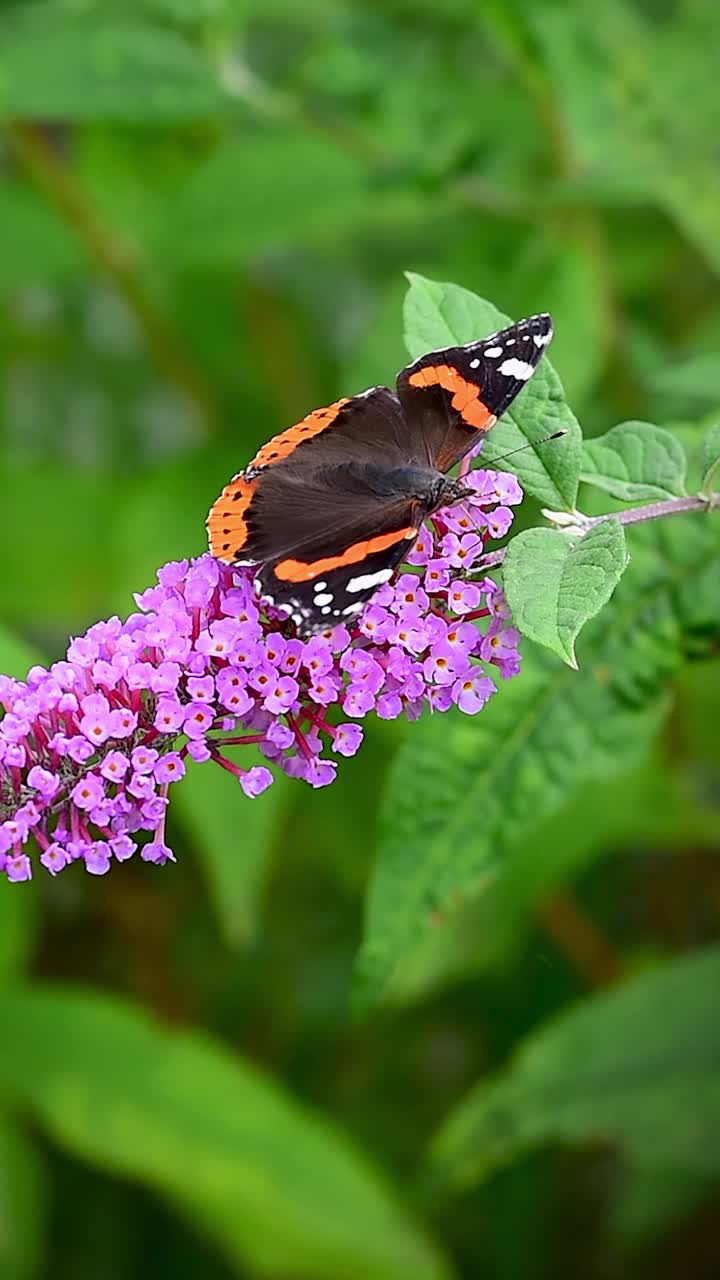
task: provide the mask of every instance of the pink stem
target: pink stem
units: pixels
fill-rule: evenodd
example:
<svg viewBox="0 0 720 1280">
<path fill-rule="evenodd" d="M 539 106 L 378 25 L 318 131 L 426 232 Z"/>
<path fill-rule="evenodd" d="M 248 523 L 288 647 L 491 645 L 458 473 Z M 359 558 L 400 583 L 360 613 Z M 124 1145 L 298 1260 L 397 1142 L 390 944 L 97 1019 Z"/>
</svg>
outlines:
<svg viewBox="0 0 720 1280">
<path fill-rule="evenodd" d="M 266 741 L 266 734 L 256 734 L 254 735 L 244 736 L 224 737 L 215 739 L 215 742 L 222 746 L 239 745 L 245 745 L 258 743 Z"/>
<path fill-rule="evenodd" d="M 466 622 L 472 621 L 478 618 L 483 617 L 491 616 L 491 611 L 487 608 L 480 608 L 470 612 L 462 616 L 461 621 Z"/>
<path fill-rule="evenodd" d="M 306 706 L 303 710 L 306 717 L 320 730 L 328 734 L 329 736 L 334 737 L 336 731 L 335 727 L 328 724 L 323 717 L 309 710 Z"/>
<path fill-rule="evenodd" d="M 211 748 L 212 759 L 235 777 L 239 779 L 244 775 L 246 771 L 229 760 L 216 750 Z"/>
<path fill-rule="evenodd" d="M 286 717 L 288 725 L 292 729 L 301 752 L 306 759 L 312 759 L 312 754 L 302 733 L 293 717 L 287 712 Z"/>
</svg>

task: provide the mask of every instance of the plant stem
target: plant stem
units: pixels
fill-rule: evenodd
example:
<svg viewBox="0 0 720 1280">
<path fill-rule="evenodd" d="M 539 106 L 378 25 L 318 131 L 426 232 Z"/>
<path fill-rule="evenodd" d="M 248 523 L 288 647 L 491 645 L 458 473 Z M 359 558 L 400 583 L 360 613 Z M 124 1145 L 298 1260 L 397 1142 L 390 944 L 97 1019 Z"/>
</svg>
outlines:
<svg viewBox="0 0 720 1280">
<path fill-rule="evenodd" d="M 562 893 L 556 893 L 539 906 L 538 916 L 544 930 L 570 962 L 575 970 L 593 987 L 602 987 L 615 981 L 622 975 L 623 963 L 612 943 L 580 905 L 572 893 L 566 890 Z"/>
<path fill-rule="evenodd" d="M 596 517 L 586 518 L 586 522 L 590 528 L 597 525 L 609 518 L 615 518 L 623 525 L 631 525 L 655 519 L 698 511 L 707 511 L 720 506 L 720 493 L 713 493 L 709 498 L 697 496 L 670 499 L 654 503 L 650 503 L 618 512 Z"/>
<path fill-rule="evenodd" d="M 720 510 L 720 492 L 715 492 L 708 497 L 696 496 L 670 499 L 646 504 L 618 512 L 611 512 L 595 517 L 578 516 L 574 531 L 580 528 L 585 532 L 609 519 L 617 519 L 624 527 L 662 518 L 701 511 Z M 483 557 L 477 567 L 479 574 L 483 574 L 489 569 L 501 565 L 506 557 L 507 548 L 501 548 Z M 564 527 L 570 526 L 570 519 Z M 473 579 L 478 575 L 472 574 Z"/>
<path fill-rule="evenodd" d="M 112 282 L 133 315 L 150 353 L 161 372 L 189 398 L 198 411 L 206 430 L 211 430 L 218 416 L 211 387 L 162 311 L 146 291 L 135 266 L 132 249 L 113 229 L 105 225 L 69 171 L 61 162 L 54 147 L 39 127 L 28 123 L 14 122 L 7 128 L 20 161 L 66 224 L 101 270 Z"/>
</svg>

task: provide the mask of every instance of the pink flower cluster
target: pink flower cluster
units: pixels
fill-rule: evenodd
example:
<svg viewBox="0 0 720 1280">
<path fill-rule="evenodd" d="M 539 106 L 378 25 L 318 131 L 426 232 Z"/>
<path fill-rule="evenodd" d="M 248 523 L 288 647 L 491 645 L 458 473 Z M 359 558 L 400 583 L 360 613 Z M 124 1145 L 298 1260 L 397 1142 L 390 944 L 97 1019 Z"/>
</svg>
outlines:
<svg viewBox="0 0 720 1280">
<path fill-rule="evenodd" d="M 444 712 L 454 704 L 469 715 L 479 711 L 496 689 L 484 663 L 508 677 L 518 672 L 517 636 L 498 585 L 481 575 L 485 539 L 505 536 L 522 493 L 513 475 L 478 469 L 465 477 L 472 496 L 437 514 L 420 535 L 405 570 L 376 593 L 351 630 L 342 625 L 304 641 L 298 638 L 293 624 L 254 596 L 252 569 L 229 569 L 209 557 L 168 564 L 158 571 L 158 584 L 135 597 L 139 612 L 99 623 L 69 645 L 67 660 L 30 670 L 26 682 L 0 677 L 0 868 L 13 882 L 31 878 L 32 864 L 25 847 L 32 836 L 41 864 L 54 875 L 76 859 L 95 875 L 134 855 L 139 831 L 151 834 L 140 850 L 142 859 L 161 864 L 175 858 L 164 838 L 169 785 L 183 777 L 187 759 L 214 762 L 234 775 L 247 796 L 258 796 L 274 780 L 267 766 L 243 768 L 227 755 L 228 748 L 252 743 L 271 765 L 318 788 L 333 781 L 338 764 L 324 752 L 351 757 L 362 743 L 364 716 L 417 719 L 424 706 Z"/>
</svg>

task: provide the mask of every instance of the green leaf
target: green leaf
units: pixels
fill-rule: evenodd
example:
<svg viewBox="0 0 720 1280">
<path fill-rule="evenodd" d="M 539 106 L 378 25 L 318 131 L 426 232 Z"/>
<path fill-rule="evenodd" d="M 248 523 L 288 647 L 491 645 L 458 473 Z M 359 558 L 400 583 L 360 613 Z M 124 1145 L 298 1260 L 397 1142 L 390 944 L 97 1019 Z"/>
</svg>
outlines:
<svg viewBox="0 0 720 1280">
<path fill-rule="evenodd" d="M 717 487 L 720 487 L 720 421 L 711 427 L 703 442 L 702 461 L 702 471 L 701 492 L 709 497 Z"/>
<path fill-rule="evenodd" d="M 399 1000 L 416 1001 L 467 974 L 487 973 L 515 962 L 535 923 L 538 907 L 558 886 L 567 884 L 600 859 L 620 849 L 649 850 L 655 855 L 694 848 L 713 851 L 720 840 L 720 816 L 709 794 L 704 804 L 691 772 L 670 768 L 660 745 L 639 766 L 626 768 L 609 780 L 592 779 L 575 790 L 571 801 L 543 820 L 530 823 L 526 832 L 509 844 L 501 861 L 480 881 L 458 910 L 435 917 L 434 927 L 400 966 L 393 986 Z M 674 714 L 687 726 L 687 709 L 681 701 Z M 690 670 L 702 676 L 702 663 Z M 701 683 L 707 688 L 706 674 Z"/>
<path fill-rule="evenodd" d="M 559 378 L 545 356 L 528 384 L 489 435 L 483 450 L 483 464 L 491 465 L 494 459 L 526 444 L 532 446 L 515 456 L 513 466 L 524 488 L 546 506 L 571 510 L 575 505 L 580 468 L 581 430 L 565 399 Z M 406 346 L 413 358 L 436 349 L 468 343 L 510 323 L 509 319 L 487 301 L 456 285 L 435 282 L 408 272 L 410 288 L 406 297 L 404 312 Z M 543 444 L 533 443 L 562 428 L 567 433 L 563 439 Z"/>
<path fill-rule="evenodd" d="M 8 975 L 14 976 L 23 971 L 32 953 L 36 933 L 37 907 L 36 899 L 30 894 L 17 892 L 17 886 L 11 883 L 3 876 L 0 882 L 0 980 L 4 980 Z"/>
<path fill-rule="evenodd" d="M 182 188 L 166 201 L 158 217 L 152 252 L 162 261 L 180 268 L 243 264 L 261 252 L 283 250 L 301 240 L 324 250 L 349 233 L 378 225 L 383 229 L 394 226 L 405 232 L 419 219 L 427 218 L 427 207 L 410 185 L 398 183 L 371 187 L 368 162 L 331 138 L 298 126 L 277 125 L 221 142 L 195 169 Z"/>
<path fill-rule="evenodd" d="M 99 468 L 79 468 L 57 462 L 17 464 L 0 453 L 0 537 L 5 545 L 17 547 L 18 529 L 23 529 L 21 549 L 5 564 L 3 610 L 14 624 L 47 626 L 49 618 L 67 627 L 70 619 L 93 618 L 105 599 L 103 592 L 107 589 L 110 535 L 117 508 L 115 484 L 109 474 Z M 28 521 L 27 511 L 36 509 L 44 514 L 42 520 Z M 48 543 L 51 538 L 55 554 L 51 571 L 48 565 Z"/>
<path fill-rule="evenodd" d="M 564 128 L 569 135 L 576 167 L 620 193 L 628 203 L 652 201 L 670 217 L 716 272 L 720 267 L 720 173 L 715 162 L 714 144 L 717 128 L 717 89 L 714 64 L 705 51 L 715 47 L 720 36 L 718 7 L 701 2 L 661 16 L 627 0 L 608 0 L 603 6 L 603 23 L 597 23 L 593 0 L 578 0 L 571 8 L 534 5 L 531 20 L 538 37 Z"/>
<path fill-rule="evenodd" d="M 4 294 L 32 283 L 45 285 L 73 273 L 77 274 L 84 266 L 83 255 L 77 243 L 55 213 L 32 191 L 11 180 L 5 174 L 0 187 L 0 224 L 3 236 L 3 252 L 0 256 L 0 289 Z"/>
<path fill-rule="evenodd" d="M 705 1200 L 710 1199 L 717 1190 L 717 1179 L 682 1170 L 630 1166 L 623 1170 L 614 1198 L 610 1218 L 610 1233 L 625 1244 L 637 1245 L 646 1241 L 695 1211 Z"/>
<path fill-rule="evenodd" d="M 553 316 L 555 333 L 552 343 L 552 361 L 561 378 L 567 400 L 574 405 L 587 397 L 603 368 L 608 338 L 604 303 L 605 283 L 601 276 L 602 267 L 587 236 L 571 232 L 561 237 L 542 226 L 530 240 L 526 251 L 518 253 L 507 282 L 508 297 L 518 300 L 518 307 L 549 311 Z"/>
<path fill-rule="evenodd" d="M 628 421 L 613 428 L 600 437 L 585 441 L 583 446 L 581 479 L 623 501 L 628 502 L 685 495 L 687 459 L 680 442 L 668 431 L 652 424 L 638 421 Z"/>
<path fill-rule="evenodd" d="M 12 1093 L 64 1149 L 108 1172 L 139 1181 L 165 1196 L 218 1244 L 234 1267 L 287 1276 L 387 1280 L 445 1280 L 449 1273 L 442 1260 L 404 1212 L 372 1164 L 322 1117 L 296 1103 L 258 1069 L 199 1034 L 167 1030 L 139 1011 L 108 996 L 39 987 L 0 994 L 4 1052 L 0 1049 L 0 1076 L 5 1094 Z"/>
<path fill-rule="evenodd" d="M 533 1147 L 549 1141 L 580 1143 L 601 1140 L 620 1144 L 628 1159 L 638 1166 L 700 1174 L 720 1174 L 720 1023 L 715 1015 L 720 984 L 720 948 L 707 948 L 629 980 L 621 989 L 595 997 L 541 1029 L 525 1042 L 509 1067 L 497 1077 L 480 1083 L 449 1117 L 432 1147 L 433 1167 L 455 1185 L 466 1186 L 482 1181 L 495 1169 Z"/>
<path fill-rule="evenodd" d="M 717 405 L 720 398 L 720 352 L 699 352 L 684 359 L 673 358 L 669 361 L 664 361 L 656 368 L 649 372 L 647 380 L 652 391 L 664 401 L 671 398 L 682 403 L 685 408 L 688 401 L 692 407 L 704 401 L 709 402 L 711 406 Z"/>
<path fill-rule="evenodd" d="M 0 1114 L 0 1275 L 6 1280 L 39 1280 L 43 1273 L 47 1274 L 45 1254 L 48 1203 L 45 1171 L 41 1160 L 30 1138 L 6 1115 Z"/>
<path fill-rule="evenodd" d="M 331 141 L 299 129 L 276 128 L 222 143 L 198 166 L 183 189 L 170 202 L 158 229 L 157 252 L 177 265 L 244 262 L 261 248 L 288 245 L 304 235 L 318 240 L 353 218 L 364 199 L 365 167 Z"/>
<path fill-rule="evenodd" d="M 248 943 L 254 936 L 260 897 L 279 819 L 284 809 L 289 793 L 282 776 L 263 794 L 253 799 L 245 796 L 236 780 L 229 772 L 209 762 L 202 765 L 191 765 L 173 797 L 173 816 L 180 816 L 193 839 L 193 845 L 204 865 L 217 915 L 227 944 L 233 947 Z M 256 760 L 248 760 L 248 748 L 243 748 L 242 765 L 249 768 Z"/>
<path fill-rule="evenodd" d="M 35 119 L 154 121 L 205 119 L 218 111 L 225 103 L 225 95 L 213 69 L 188 42 L 172 31 L 148 25 L 84 23 L 69 20 L 41 30 L 31 28 L 4 36 L 0 60 L 0 120 L 21 117 Z"/>
<path fill-rule="evenodd" d="M 14 630 L 0 621 L 0 674 L 8 675 L 18 679 L 24 679 L 30 667 L 42 662 L 40 655 L 33 645 L 19 636 Z"/>
<path fill-rule="evenodd" d="M 503 567 L 503 583 L 514 621 L 523 634 L 555 653 L 572 667 L 577 668 L 575 641 L 584 624 L 597 614 L 610 598 L 628 563 L 623 528 L 617 520 L 609 519 L 593 527 L 579 540 L 554 529 L 538 528 L 523 531 L 510 541 Z"/>
<path fill-rule="evenodd" d="M 506 855 L 537 823 L 570 801 L 584 781 L 612 776 L 643 753 L 667 710 L 666 684 L 689 655 L 717 642 L 720 607 L 720 523 L 700 516 L 634 529 L 632 561 L 607 608 L 586 630 L 583 667 L 576 673 L 538 651 L 525 659 L 521 676 L 504 685 L 475 719 L 457 712 L 422 720 L 401 748 L 390 775 L 382 816 L 382 840 L 369 890 L 365 940 L 358 963 L 356 998 L 359 1008 L 402 997 L 399 972 L 442 920 L 494 878 Z"/>
</svg>

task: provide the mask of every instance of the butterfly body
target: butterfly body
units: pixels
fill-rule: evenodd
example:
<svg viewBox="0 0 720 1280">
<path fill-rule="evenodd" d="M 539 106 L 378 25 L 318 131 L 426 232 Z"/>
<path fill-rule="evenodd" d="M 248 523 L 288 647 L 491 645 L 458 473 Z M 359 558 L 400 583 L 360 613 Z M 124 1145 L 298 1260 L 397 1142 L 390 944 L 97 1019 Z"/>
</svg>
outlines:
<svg viewBox="0 0 720 1280">
<path fill-rule="evenodd" d="M 260 596 L 294 619 L 301 633 L 323 630 L 359 613 L 377 588 L 389 579 L 415 543 L 422 522 L 438 509 L 463 499 L 463 483 L 448 474 L 506 409 L 531 376 L 553 332 L 549 316 L 539 314 L 478 342 L 425 355 L 399 372 L 395 391 L 379 386 L 316 411 L 263 446 L 243 472 L 232 479 L 209 512 L 208 527 L 211 553 L 226 563 L 257 565 L 255 583 Z"/>
</svg>

